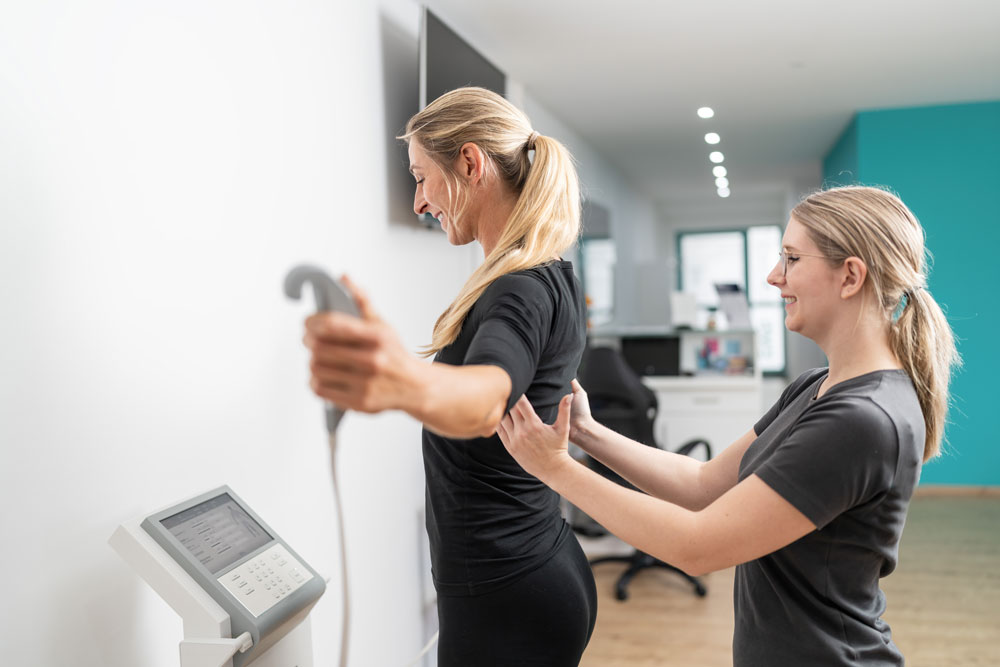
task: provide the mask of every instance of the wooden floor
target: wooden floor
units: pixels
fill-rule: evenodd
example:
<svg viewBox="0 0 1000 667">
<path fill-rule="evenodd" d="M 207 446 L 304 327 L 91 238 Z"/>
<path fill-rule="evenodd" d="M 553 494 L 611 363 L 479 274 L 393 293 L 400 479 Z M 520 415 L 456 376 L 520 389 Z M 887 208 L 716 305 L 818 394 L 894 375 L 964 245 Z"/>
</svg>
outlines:
<svg viewBox="0 0 1000 667">
<path fill-rule="evenodd" d="M 885 618 L 910 667 L 964 667 L 1000 665 L 1000 498 L 996 494 L 979 497 L 918 496 L 911 504 L 896 572 L 881 582 L 889 603 Z M 689 584 L 670 572 L 646 569 L 630 584 L 630 599 L 621 603 L 614 598 L 613 587 L 623 565 L 604 564 L 594 567 L 599 595 L 599 613 L 595 632 L 582 661 L 582 667 L 650 666 L 721 667 L 731 665 L 733 569 L 712 573 L 702 579 L 709 590 L 706 598 L 695 597 Z"/>
</svg>

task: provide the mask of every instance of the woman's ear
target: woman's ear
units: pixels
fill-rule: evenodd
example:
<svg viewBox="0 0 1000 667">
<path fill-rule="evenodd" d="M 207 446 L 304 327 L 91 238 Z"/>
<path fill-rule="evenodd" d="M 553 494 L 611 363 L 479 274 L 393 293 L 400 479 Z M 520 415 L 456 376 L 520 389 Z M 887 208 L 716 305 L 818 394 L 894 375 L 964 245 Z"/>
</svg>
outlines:
<svg viewBox="0 0 1000 667">
<path fill-rule="evenodd" d="M 457 172 L 463 180 L 466 180 L 470 185 L 474 185 L 481 181 L 485 172 L 486 161 L 486 157 L 481 148 L 477 145 L 471 142 L 467 142 L 461 147 L 457 165 Z"/>
<path fill-rule="evenodd" d="M 841 297 L 844 299 L 850 298 L 862 291 L 867 275 L 867 267 L 863 261 L 857 257 L 849 257 L 844 261 L 843 268 L 843 276 L 841 290 Z"/>
</svg>

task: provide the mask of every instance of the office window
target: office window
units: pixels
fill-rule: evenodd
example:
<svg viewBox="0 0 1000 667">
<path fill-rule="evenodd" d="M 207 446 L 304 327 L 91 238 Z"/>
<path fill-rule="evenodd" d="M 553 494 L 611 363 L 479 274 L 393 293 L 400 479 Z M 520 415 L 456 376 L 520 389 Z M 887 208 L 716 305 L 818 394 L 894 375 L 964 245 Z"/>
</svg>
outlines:
<svg viewBox="0 0 1000 667">
<path fill-rule="evenodd" d="M 589 302 L 588 311 L 588 319 L 591 326 L 597 326 L 610 322 L 613 316 L 614 300 L 614 272 L 616 260 L 616 250 L 614 241 L 609 238 L 586 238 L 581 241 L 580 250 L 581 259 L 580 266 L 584 290 Z"/>
<path fill-rule="evenodd" d="M 757 362 L 764 373 L 783 373 L 786 365 L 785 356 L 784 312 L 779 290 L 767 284 L 766 278 L 777 259 L 780 249 L 782 229 L 777 225 L 767 225 L 732 231 L 686 232 L 678 235 L 679 263 L 680 267 L 679 286 L 681 290 L 695 294 L 699 313 L 699 325 L 704 325 L 719 302 L 715 286 L 719 282 L 739 285 L 747 294 L 751 324 L 757 335 Z"/>
</svg>

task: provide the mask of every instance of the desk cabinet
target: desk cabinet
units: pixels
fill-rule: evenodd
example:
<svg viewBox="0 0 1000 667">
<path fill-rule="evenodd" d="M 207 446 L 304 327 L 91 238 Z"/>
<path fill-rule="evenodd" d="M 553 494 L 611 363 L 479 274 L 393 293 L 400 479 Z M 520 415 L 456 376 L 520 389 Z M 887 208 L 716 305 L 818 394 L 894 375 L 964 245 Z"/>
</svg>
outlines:
<svg viewBox="0 0 1000 667">
<path fill-rule="evenodd" d="M 757 377 L 710 376 L 702 377 L 651 377 L 643 377 L 643 382 L 657 394 L 659 408 L 654 428 L 658 446 L 673 451 L 691 439 L 702 438 L 709 441 L 714 457 L 752 427 L 761 415 L 761 379 Z M 704 454 L 699 450 L 692 453 L 701 458 Z"/>
</svg>

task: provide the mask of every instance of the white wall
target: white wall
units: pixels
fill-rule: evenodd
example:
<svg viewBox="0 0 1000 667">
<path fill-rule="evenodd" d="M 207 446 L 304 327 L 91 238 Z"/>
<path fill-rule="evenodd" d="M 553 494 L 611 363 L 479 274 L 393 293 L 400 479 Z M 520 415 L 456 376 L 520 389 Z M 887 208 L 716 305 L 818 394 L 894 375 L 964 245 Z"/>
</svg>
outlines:
<svg viewBox="0 0 1000 667">
<path fill-rule="evenodd" d="M 572 153 L 576 162 L 584 197 L 606 207 L 610 212 L 611 233 L 616 243 L 617 261 L 615 273 L 615 298 L 613 323 L 632 324 L 640 320 L 643 303 L 634 296 L 636 284 L 639 280 L 638 267 L 656 258 L 657 219 L 655 209 L 649 198 L 638 194 L 624 178 L 621 173 L 593 148 L 586 139 L 536 101 L 528 90 L 524 90 L 515 84 L 511 97 L 514 102 L 523 102 L 522 106 L 538 132 L 558 138 Z"/>
<path fill-rule="evenodd" d="M 193 2 L 39 0 L 0 7 L 0 407 L 0 516 L 4 547 L 0 560 L 5 579 L 0 625 L 3 664 L 28 666 L 175 667 L 180 621 L 105 543 L 119 522 L 227 482 L 313 565 L 335 579 L 313 614 L 317 665 L 333 665 L 339 649 L 340 605 L 339 566 L 326 441 L 319 402 L 308 393 L 300 326 L 309 306 L 287 301 L 281 293 L 282 276 L 295 264 L 307 260 L 355 277 L 412 349 L 427 341 L 435 317 L 468 274 L 477 250 L 449 248 L 444 235 L 418 228 L 408 212 L 412 184 L 403 190 L 387 142 L 416 104 L 417 4 L 405 0 L 275 3 L 256 0 Z M 423 481 L 418 425 L 406 416 L 349 416 L 343 425 L 341 466 L 353 589 L 352 665 L 404 665 L 423 646 L 421 568 Z M 398 195 L 390 210 L 387 191 Z"/>
<path fill-rule="evenodd" d="M 287 302 L 280 290 L 285 272 L 303 260 L 353 275 L 412 350 L 428 340 L 434 320 L 480 257 L 478 247 L 452 249 L 442 234 L 417 227 L 409 210 L 412 186 L 392 139 L 416 105 L 418 6 L 409 0 L 301 1 L 291 5 L 257 0 L 193 2 L 39 0 L 0 7 L 0 410 L 0 522 L 4 535 L 0 567 L 5 576 L 0 628 L 4 665 L 91 667 L 176 666 L 181 622 L 105 543 L 119 523 L 226 482 L 242 496 L 312 564 L 335 579 L 312 615 L 317 665 L 333 665 L 339 650 L 340 605 L 339 560 L 326 439 L 319 402 L 306 389 L 306 353 L 299 340 L 308 303 Z M 404 415 L 348 416 L 342 428 L 339 462 L 352 584 L 352 665 L 406 665 L 424 642 L 423 480 L 418 424 Z M 584 142 L 549 115 L 537 125 L 571 144 L 590 194 L 616 211 L 617 236 L 638 248 L 649 247 L 629 225 L 653 213 Z"/>
</svg>

